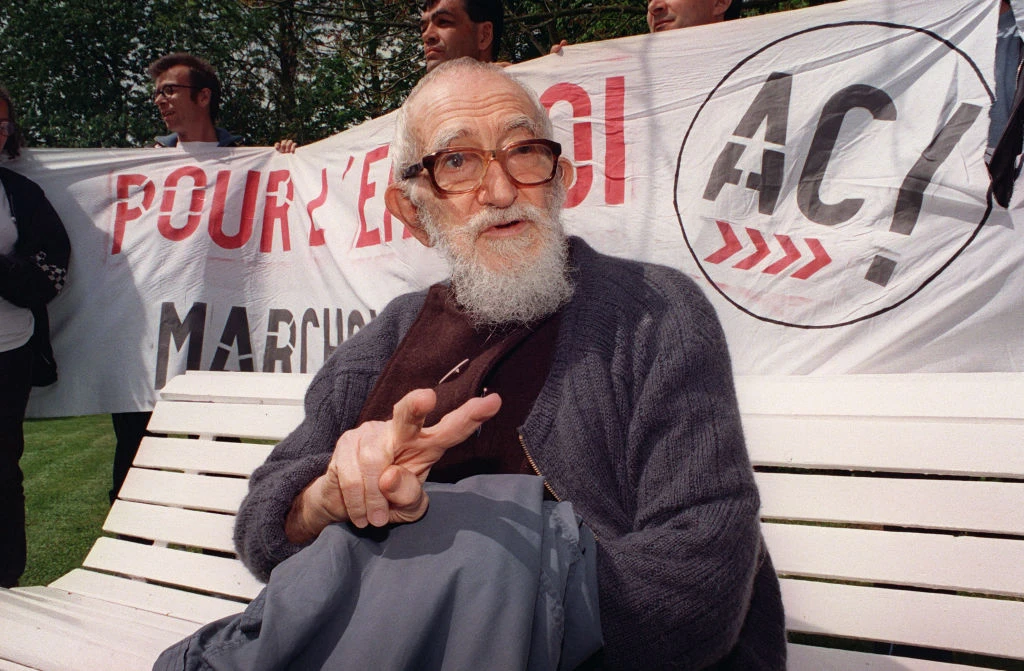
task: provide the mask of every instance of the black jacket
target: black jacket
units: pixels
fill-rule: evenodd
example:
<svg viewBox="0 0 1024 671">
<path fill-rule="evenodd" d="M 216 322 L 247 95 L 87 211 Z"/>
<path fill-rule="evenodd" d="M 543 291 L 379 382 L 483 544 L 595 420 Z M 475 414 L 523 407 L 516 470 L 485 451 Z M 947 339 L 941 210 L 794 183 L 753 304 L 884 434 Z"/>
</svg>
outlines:
<svg viewBox="0 0 1024 671">
<path fill-rule="evenodd" d="M 33 339 L 33 347 L 52 363 L 46 304 L 63 289 L 67 276 L 70 254 L 70 243 L 62 222 L 41 188 L 31 180 L 8 169 L 0 167 L 0 179 L 7 197 L 18 236 L 13 253 L 0 256 L 0 297 L 19 307 L 31 309 L 36 323 Z"/>
</svg>

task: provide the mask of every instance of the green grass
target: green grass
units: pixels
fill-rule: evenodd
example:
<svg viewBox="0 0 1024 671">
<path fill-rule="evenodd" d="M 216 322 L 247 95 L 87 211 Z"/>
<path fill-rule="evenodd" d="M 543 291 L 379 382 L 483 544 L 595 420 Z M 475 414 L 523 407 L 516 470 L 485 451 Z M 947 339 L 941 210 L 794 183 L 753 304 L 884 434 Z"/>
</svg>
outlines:
<svg viewBox="0 0 1024 671">
<path fill-rule="evenodd" d="M 108 492 L 111 486 L 111 472 L 114 447 L 114 436 L 109 414 L 56 419 L 25 420 L 25 452 L 20 463 L 25 476 L 28 554 L 26 571 L 19 582 L 22 586 L 47 584 L 75 567 L 79 566 L 96 538 L 101 535 L 102 523 L 109 509 Z"/>
</svg>

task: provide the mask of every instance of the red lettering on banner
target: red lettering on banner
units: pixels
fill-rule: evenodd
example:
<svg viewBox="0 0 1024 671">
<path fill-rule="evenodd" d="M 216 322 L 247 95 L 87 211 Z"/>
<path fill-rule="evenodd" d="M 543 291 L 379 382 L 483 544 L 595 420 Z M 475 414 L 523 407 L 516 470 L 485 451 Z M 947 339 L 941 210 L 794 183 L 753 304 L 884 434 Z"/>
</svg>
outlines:
<svg viewBox="0 0 1024 671">
<path fill-rule="evenodd" d="M 611 77 L 606 80 L 605 108 L 606 128 L 606 147 L 604 164 L 605 182 L 605 203 L 611 205 L 623 204 L 625 200 L 626 157 L 624 127 L 625 85 L 625 77 Z"/>
<path fill-rule="evenodd" d="M 166 178 L 164 185 L 163 197 L 157 222 L 158 231 L 167 239 L 173 241 L 183 240 L 190 236 L 198 227 L 201 221 L 203 205 L 205 201 L 206 173 L 196 166 L 185 166 L 174 171 Z M 193 186 L 188 213 L 185 224 L 180 228 L 175 228 L 171 221 L 171 217 L 178 185 L 183 177 L 192 179 Z"/>
<path fill-rule="evenodd" d="M 111 253 L 113 255 L 120 253 L 127 224 L 141 217 L 152 205 L 155 195 L 155 187 L 153 183 L 147 176 L 139 174 L 125 174 L 117 176 L 116 189 L 117 201 L 115 211 L 114 232 Z M 128 201 L 131 187 L 142 187 L 143 199 L 140 207 L 129 207 Z"/>
<path fill-rule="evenodd" d="M 590 121 L 573 123 L 573 141 L 574 161 L 577 165 L 575 182 L 567 193 L 565 208 L 577 207 L 586 197 L 593 182 L 593 166 L 588 163 L 593 160 L 592 137 L 592 127 Z M 567 102 L 571 105 L 573 118 L 590 117 L 592 113 L 591 99 L 583 88 L 575 84 L 559 83 L 546 90 L 539 100 L 549 110 L 558 102 Z"/>
<path fill-rule="evenodd" d="M 310 247 L 325 245 L 325 238 L 324 231 L 316 226 L 313 215 L 314 212 L 322 206 L 326 202 L 328 194 L 328 182 L 327 169 L 323 168 L 321 174 L 321 193 L 307 205 L 307 214 L 310 220 L 309 241 Z"/>
<path fill-rule="evenodd" d="M 261 174 L 257 171 L 248 171 L 247 176 L 241 213 L 239 219 L 238 231 L 233 235 L 225 234 L 223 225 L 224 215 L 231 172 L 226 170 L 218 172 L 215 185 L 214 198 L 208 226 L 210 235 L 215 244 L 225 249 L 239 249 L 247 243 L 252 234 L 256 202 Z"/>
<path fill-rule="evenodd" d="M 294 187 L 289 170 L 277 170 L 271 172 L 268 178 L 267 193 L 264 208 L 263 226 L 260 245 L 260 251 L 266 253 L 272 251 L 274 221 L 280 222 L 282 238 L 282 247 L 284 251 L 290 251 L 290 240 L 287 213 L 294 195 Z M 277 194 L 282 184 L 287 184 L 285 200 L 278 199 Z"/>
<path fill-rule="evenodd" d="M 365 213 L 365 203 L 376 195 L 376 182 L 369 181 L 369 172 L 371 164 L 388 157 L 389 145 L 383 145 L 367 153 L 364 160 L 357 207 L 359 222 L 360 226 L 355 245 L 356 248 L 380 245 L 382 241 L 380 229 L 369 230 Z M 385 208 L 384 223 L 388 241 L 390 241 L 390 233 L 391 215 Z"/>
<path fill-rule="evenodd" d="M 242 171 L 226 169 L 207 173 L 197 165 L 179 167 L 170 172 L 159 187 L 150 177 L 142 174 L 124 174 L 116 176 L 112 254 L 121 253 L 130 222 L 141 220 L 151 226 L 155 215 L 157 230 L 162 237 L 173 242 L 181 242 L 189 238 L 204 224 L 211 241 L 220 248 L 230 250 L 243 248 L 253 240 L 262 198 L 262 217 L 258 249 L 263 253 L 273 253 L 276 235 L 280 235 L 280 250 L 291 251 L 292 206 L 295 202 L 295 185 L 289 170 L 277 170 L 266 173 L 256 170 L 245 171 L 244 192 L 240 183 Z M 358 199 L 359 228 L 355 247 L 366 247 L 391 242 L 397 234 L 391 213 L 383 207 L 384 167 L 377 164 L 388 159 L 389 145 L 382 145 L 364 155 Z M 328 202 L 332 175 L 328 168 L 322 168 L 320 192 L 303 208 L 309 220 L 308 241 L 310 247 L 326 245 L 326 230 L 318 225 L 317 212 Z M 393 181 L 393 174 L 388 169 L 386 185 Z M 403 228 L 402 238 L 412 237 L 409 231 Z M 373 204 L 381 208 L 378 220 Z M 159 210 L 151 211 L 158 200 Z"/>
</svg>

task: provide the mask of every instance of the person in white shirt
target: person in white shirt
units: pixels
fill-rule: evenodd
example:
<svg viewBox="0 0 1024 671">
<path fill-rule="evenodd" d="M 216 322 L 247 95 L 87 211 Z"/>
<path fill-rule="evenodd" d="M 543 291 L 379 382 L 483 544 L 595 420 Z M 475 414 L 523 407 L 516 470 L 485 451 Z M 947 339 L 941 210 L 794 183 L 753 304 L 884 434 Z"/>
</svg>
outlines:
<svg viewBox="0 0 1024 671">
<path fill-rule="evenodd" d="M 18 583 L 26 565 L 26 545 L 23 476 L 18 463 L 24 450 L 23 422 L 32 385 L 48 385 L 56 380 L 56 366 L 50 345 L 46 304 L 63 289 L 70 255 L 70 244 L 61 220 L 39 186 L 11 169 L 0 165 L 0 587 L 12 587 Z M 0 153 L 9 161 L 19 156 L 21 143 L 13 103 L 7 90 L 0 88 Z"/>
</svg>

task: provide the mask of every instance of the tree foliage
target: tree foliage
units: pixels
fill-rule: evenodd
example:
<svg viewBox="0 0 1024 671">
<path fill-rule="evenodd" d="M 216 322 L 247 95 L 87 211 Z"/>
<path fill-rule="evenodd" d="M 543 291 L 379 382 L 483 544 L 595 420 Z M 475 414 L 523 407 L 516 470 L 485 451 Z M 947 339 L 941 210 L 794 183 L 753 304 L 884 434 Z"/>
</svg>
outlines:
<svg viewBox="0 0 1024 671">
<path fill-rule="evenodd" d="M 21 0 L 0 5 L 0 83 L 12 92 L 30 145 L 54 147 L 144 147 L 165 130 L 152 102 L 147 65 L 166 52 L 187 51 L 208 59 L 217 69 L 225 89 L 219 124 L 246 137 L 249 144 L 269 144 L 286 136 L 306 144 L 395 109 L 424 71 L 418 29 L 419 3 L 382 0 Z M 500 58 L 516 62 L 542 55 L 563 38 L 574 44 L 646 32 L 645 3 L 629 0 L 506 0 L 506 31 Z M 831 2 L 836 0 L 745 0 L 745 15 Z"/>
</svg>

